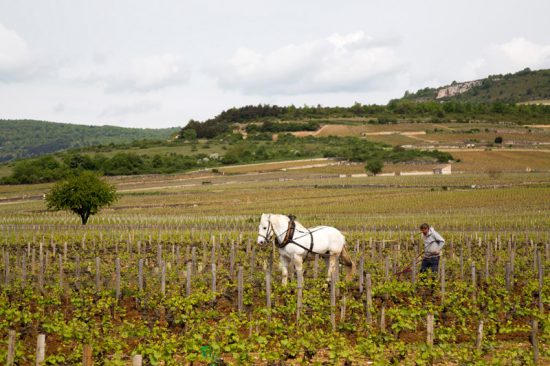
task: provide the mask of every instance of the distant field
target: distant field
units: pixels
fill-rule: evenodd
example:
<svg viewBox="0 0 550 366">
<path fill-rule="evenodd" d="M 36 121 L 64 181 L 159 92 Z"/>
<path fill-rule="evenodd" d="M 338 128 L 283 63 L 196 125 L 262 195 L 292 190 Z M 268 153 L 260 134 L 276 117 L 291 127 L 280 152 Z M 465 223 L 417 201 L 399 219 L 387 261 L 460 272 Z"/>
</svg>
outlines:
<svg viewBox="0 0 550 366">
<path fill-rule="evenodd" d="M 253 172 L 261 172 L 278 171 L 284 169 L 293 169 L 299 167 L 306 167 L 318 165 L 324 165 L 335 164 L 334 160 L 328 159 L 309 159 L 293 161 L 273 162 L 253 164 L 233 166 L 221 167 L 218 170 L 221 172 L 228 174 L 248 173 Z"/>
<path fill-rule="evenodd" d="M 425 136 L 428 139 L 433 140 L 439 143 L 454 144 L 465 144 L 469 142 L 478 142 L 486 144 L 493 144 L 496 137 L 499 136 L 503 139 L 502 145 L 513 143 L 550 143 L 550 133 L 505 133 L 495 132 L 487 133 L 483 132 L 483 133 L 470 134 L 452 133 L 432 133 Z"/>
<path fill-rule="evenodd" d="M 524 104 L 528 105 L 531 104 L 535 104 L 550 105 L 550 99 L 542 99 L 540 100 L 536 100 L 524 102 L 518 103 L 519 104 Z"/>
<path fill-rule="evenodd" d="M 218 142 L 210 142 L 206 140 L 199 140 L 196 144 L 184 143 L 178 145 L 151 147 L 140 148 L 138 147 L 134 147 L 111 149 L 107 149 L 100 153 L 108 157 L 111 157 L 118 153 L 134 153 L 140 155 L 155 155 L 157 154 L 162 155 L 172 153 L 184 155 L 192 155 L 201 153 L 208 154 L 221 152 L 225 145 Z"/>
<path fill-rule="evenodd" d="M 494 150 L 492 151 L 462 151 L 452 152 L 454 157 L 461 160 L 461 162 L 454 164 L 453 168 L 457 170 L 468 171 L 480 171 L 484 172 L 495 171 L 501 171 L 505 172 L 533 170 L 550 172 L 550 152 L 534 151 L 516 151 Z"/>
<path fill-rule="evenodd" d="M 543 144 L 550 144 L 550 130 L 546 129 L 544 125 L 538 126 L 524 126 L 508 123 L 490 123 L 484 122 L 462 123 L 427 123 L 423 122 L 415 123 L 402 122 L 397 124 L 376 125 L 372 124 L 329 124 L 322 126 L 317 132 L 295 132 L 295 136 L 353 136 L 362 137 L 370 141 L 385 143 L 395 146 L 400 145 L 425 146 L 427 145 L 460 146 L 470 143 L 486 145 L 492 145 L 497 136 L 503 137 L 503 144 L 518 144 L 524 146 Z"/>
<path fill-rule="evenodd" d="M 6 164 L 2 164 L 1 166 L 0 164 L 0 178 L 8 176 L 11 174 L 11 168 L 7 165 Z"/>
<path fill-rule="evenodd" d="M 371 135 L 364 137 L 369 141 L 378 142 L 388 144 L 393 146 L 408 145 L 417 146 L 415 145 L 429 144 L 434 143 L 427 139 L 430 137 L 424 136 L 408 136 L 400 134 L 392 134 L 390 135 Z"/>
<path fill-rule="evenodd" d="M 520 151 L 498 150 L 487 151 L 449 150 L 453 157 L 461 161 L 452 164 L 452 168 L 454 172 L 476 172 L 480 173 L 509 172 L 518 172 L 535 171 L 550 172 L 550 151 Z M 345 164 L 341 165 L 312 168 L 314 171 L 322 173 L 347 174 L 356 174 L 365 173 L 364 164 Z M 443 164 L 386 164 L 382 173 L 405 171 L 428 171 Z M 301 165 L 297 162 L 291 165 L 295 166 Z"/>
<path fill-rule="evenodd" d="M 538 229 L 550 230 L 545 212 L 549 210 L 548 201 L 542 198 L 549 195 L 550 173 L 509 173 L 505 171 L 495 174 L 464 173 L 447 176 L 417 176 L 342 178 L 322 168 L 315 168 L 306 170 L 236 175 L 223 175 L 210 173 L 110 178 L 117 186 L 123 197 L 111 209 L 105 210 L 91 220 L 91 225 L 121 220 L 125 221 L 143 217 L 144 222 L 169 222 L 180 217 L 237 217 L 241 221 L 245 217 L 256 217 L 262 212 L 290 212 L 296 214 L 311 225 L 330 222 L 361 227 L 364 223 L 408 228 L 415 227 L 420 220 L 426 220 L 448 228 L 466 225 L 514 225 L 520 219 Z M 0 219 L 5 224 L 11 222 L 46 223 L 62 221 L 78 222 L 77 218 L 67 213 L 47 213 L 41 196 L 52 185 L 27 185 L 23 186 L 0 186 Z M 345 166 L 337 173 L 352 173 L 352 168 L 362 168 Z M 470 189 L 472 185 L 490 189 Z M 442 191 L 442 187 L 448 187 L 451 191 Z"/>
</svg>

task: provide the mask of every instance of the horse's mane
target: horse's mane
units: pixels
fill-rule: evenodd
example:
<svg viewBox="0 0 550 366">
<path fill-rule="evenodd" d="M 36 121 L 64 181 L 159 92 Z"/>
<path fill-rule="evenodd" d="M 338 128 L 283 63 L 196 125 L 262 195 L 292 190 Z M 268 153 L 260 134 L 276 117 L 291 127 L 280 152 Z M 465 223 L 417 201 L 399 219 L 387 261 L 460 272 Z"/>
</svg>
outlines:
<svg viewBox="0 0 550 366">
<path fill-rule="evenodd" d="M 276 216 L 282 218 L 288 219 L 292 219 L 296 225 L 296 229 L 303 231 L 309 230 L 303 225 L 299 221 L 295 220 L 295 216 L 291 215 L 279 214 L 268 214 L 271 216 Z"/>
<path fill-rule="evenodd" d="M 303 230 L 301 231 L 306 230 L 308 229 L 299 222 L 295 220 L 294 221 L 296 225 L 296 229 Z"/>
<path fill-rule="evenodd" d="M 298 221 L 297 221 L 295 216 L 293 215 L 282 215 L 285 216 L 289 219 L 294 221 L 296 229 L 303 231 L 307 230 L 307 228 Z"/>
</svg>

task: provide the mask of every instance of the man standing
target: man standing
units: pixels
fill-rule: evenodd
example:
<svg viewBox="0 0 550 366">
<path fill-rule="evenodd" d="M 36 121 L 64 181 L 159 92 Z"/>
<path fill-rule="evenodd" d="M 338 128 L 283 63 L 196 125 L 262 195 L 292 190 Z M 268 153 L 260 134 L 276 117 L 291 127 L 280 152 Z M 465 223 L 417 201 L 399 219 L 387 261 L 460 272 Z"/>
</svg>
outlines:
<svg viewBox="0 0 550 366">
<path fill-rule="evenodd" d="M 423 273 L 430 269 L 433 273 L 437 273 L 438 269 L 439 261 L 441 255 L 441 251 L 445 243 L 445 241 L 443 237 L 427 224 L 423 223 L 420 227 L 422 234 L 424 242 L 424 254 L 421 266 L 420 272 Z"/>
</svg>

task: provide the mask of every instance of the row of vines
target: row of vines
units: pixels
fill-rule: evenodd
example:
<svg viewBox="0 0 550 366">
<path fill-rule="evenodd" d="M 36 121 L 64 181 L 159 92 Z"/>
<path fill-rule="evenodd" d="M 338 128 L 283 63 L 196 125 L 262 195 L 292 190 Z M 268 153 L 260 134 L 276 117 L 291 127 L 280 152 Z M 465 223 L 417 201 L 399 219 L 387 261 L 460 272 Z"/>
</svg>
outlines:
<svg viewBox="0 0 550 366">
<path fill-rule="evenodd" d="M 0 305 L 0 361 L 8 359 L 8 333 L 15 330 L 16 338 L 12 363 L 18 365 L 35 365 L 37 337 L 45 335 L 45 365 L 81 365 L 87 346 L 96 365 L 129 365 L 133 355 L 141 355 L 145 365 L 300 364 L 507 364 L 516 365 L 550 362 L 550 282 L 547 268 L 550 261 L 550 237 L 543 231 L 451 231 L 446 234 L 447 243 L 438 274 L 418 274 L 418 256 L 422 251 L 419 234 L 408 231 L 353 227 L 347 233 L 348 245 L 359 270 L 352 282 L 345 282 L 342 275 L 331 287 L 326 280 L 326 266 L 322 257 L 312 255 L 305 265 L 304 284 L 298 284 L 295 273 L 287 286 L 282 286 L 275 247 L 256 245 L 255 224 L 244 218 L 228 220 L 213 217 L 191 227 L 181 223 L 175 228 L 168 224 L 151 228 L 140 225 L 97 225 L 86 229 L 63 225 L 1 224 Z"/>
</svg>

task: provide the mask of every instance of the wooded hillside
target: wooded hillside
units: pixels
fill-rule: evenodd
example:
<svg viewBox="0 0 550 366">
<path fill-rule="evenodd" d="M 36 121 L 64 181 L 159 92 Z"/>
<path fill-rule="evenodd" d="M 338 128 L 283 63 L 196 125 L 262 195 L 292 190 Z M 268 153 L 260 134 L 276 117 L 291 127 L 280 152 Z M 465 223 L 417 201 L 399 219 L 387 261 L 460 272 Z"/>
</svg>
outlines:
<svg viewBox="0 0 550 366">
<path fill-rule="evenodd" d="M 163 140 L 169 139 L 171 135 L 178 131 L 178 128 L 162 129 L 148 129 L 128 128 L 109 126 L 88 126 L 32 120 L 0 120 L 0 162 L 8 161 L 19 158 L 37 156 L 62 150 L 69 148 L 78 147 L 126 143 L 136 140 L 148 139 Z"/>
</svg>

